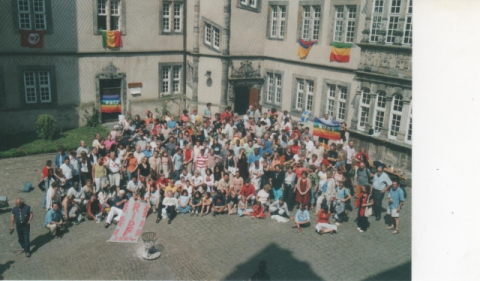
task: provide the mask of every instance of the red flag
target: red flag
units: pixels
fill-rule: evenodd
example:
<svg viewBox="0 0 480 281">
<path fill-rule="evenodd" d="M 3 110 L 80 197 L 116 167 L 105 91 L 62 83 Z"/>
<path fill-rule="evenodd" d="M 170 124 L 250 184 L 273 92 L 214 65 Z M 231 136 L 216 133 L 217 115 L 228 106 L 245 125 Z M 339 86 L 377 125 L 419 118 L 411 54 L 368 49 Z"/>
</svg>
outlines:
<svg viewBox="0 0 480 281">
<path fill-rule="evenodd" d="M 43 46 L 44 32 L 46 31 L 42 30 L 21 30 L 21 46 L 23 47 L 38 48 L 42 48 Z"/>
</svg>

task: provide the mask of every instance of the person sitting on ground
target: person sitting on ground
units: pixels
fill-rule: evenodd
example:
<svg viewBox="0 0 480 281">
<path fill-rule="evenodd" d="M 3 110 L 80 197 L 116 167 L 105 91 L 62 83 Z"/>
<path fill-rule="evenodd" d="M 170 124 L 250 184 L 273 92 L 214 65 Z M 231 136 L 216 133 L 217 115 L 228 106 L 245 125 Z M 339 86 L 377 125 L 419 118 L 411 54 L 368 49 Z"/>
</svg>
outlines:
<svg viewBox="0 0 480 281">
<path fill-rule="evenodd" d="M 206 192 L 206 193 L 203 199 L 201 212 L 201 216 L 204 216 L 209 214 L 212 203 L 212 200 L 210 192 Z"/>
<path fill-rule="evenodd" d="M 255 200 L 255 195 L 256 195 L 254 186 L 250 184 L 250 179 L 246 178 L 243 186 L 240 193 L 242 197 L 245 197 L 247 201 L 251 201 L 252 206 Z"/>
<path fill-rule="evenodd" d="M 182 190 L 181 194 L 182 194 L 178 199 L 178 212 L 181 213 L 187 213 L 191 211 L 192 209 L 190 205 L 190 197 L 187 190 Z"/>
<path fill-rule="evenodd" d="M 47 212 L 45 219 L 44 226 L 49 229 L 51 235 L 55 237 L 56 238 L 58 238 L 63 225 L 62 215 L 60 210 L 59 205 L 57 202 L 53 202 L 52 206 Z"/>
<path fill-rule="evenodd" d="M 261 203 L 266 210 L 268 210 L 270 203 L 270 194 L 271 186 L 267 184 L 265 185 L 264 185 L 263 189 L 262 189 L 257 193 L 256 200 L 261 202 Z"/>
<path fill-rule="evenodd" d="M 195 215 L 199 216 L 200 211 L 201 213 L 202 205 L 202 196 L 200 192 L 198 191 L 197 191 L 193 194 L 195 195 L 191 198 L 190 205 L 192 209 L 191 216 Z"/>
<path fill-rule="evenodd" d="M 308 203 L 300 203 L 299 208 L 297 211 L 295 218 L 295 224 L 291 227 L 293 228 L 297 228 L 297 232 L 302 231 L 301 227 L 306 227 L 310 226 L 310 219 L 308 209 Z"/>
<path fill-rule="evenodd" d="M 165 194 L 169 192 L 169 191 L 172 192 L 173 196 L 176 198 L 178 198 L 180 194 L 178 190 L 178 186 L 174 185 L 174 181 L 172 180 L 170 180 L 165 190 Z"/>
<path fill-rule="evenodd" d="M 147 194 L 145 195 L 145 199 L 147 202 L 149 207 L 151 207 L 153 206 L 152 212 L 155 213 L 159 210 L 160 198 L 160 192 L 156 189 L 154 185 L 150 185 Z"/>
<path fill-rule="evenodd" d="M 237 212 L 240 217 L 244 215 L 247 216 L 251 215 L 252 209 L 247 209 L 247 205 L 248 205 L 246 197 L 242 196 L 239 202 L 238 203 L 238 210 Z"/>
<path fill-rule="evenodd" d="M 125 195 L 125 191 L 124 190 L 120 190 L 118 194 L 115 198 L 113 202 L 112 207 L 109 213 L 108 214 L 105 225 L 104 225 L 106 229 L 112 222 L 112 218 L 115 224 L 119 221 L 121 216 L 123 215 L 123 211 L 124 205 L 128 200 Z"/>
<path fill-rule="evenodd" d="M 82 218 L 82 216 L 79 209 L 73 202 L 74 196 L 70 194 L 65 197 L 62 202 L 62 214 L 65 218 L 65 222 L 68 223 L 73 222 L 73 224 L 78 225 Z"/>
<path fill-rule="evenodd" d="M 237 194 L 233 187 L 232 188 L 228 195 L 227 201 L 228 213 L 229 215 L 236 214 L 237 212 L 237 207 L 239 199 Z"/>
<path fill-rule="evenodd" d="M 104 212 L 104 209 L 102 205 L 99 201 L 96 196 L 92 196 L 89 201 L 88 201 L 86 206 L 87 212 L 87 217 L 89 220 L 93 220 L 98 223 L 102 220 Z"/>
<path fill-rule="evenodd" d="M 319 234 L 332 233 L 332 234 L 337 232 L 337 226 L 333 224 L 329 224 L 329 219 L 330 215 L 329 208 L 326 198 L 325 200 L 324 198 L 321 204 L 321 208 L 318 211 L 318 215 L 317 224 L 315 228 L 317 233 Z"/>
<path fill-rule="evenodd" d="M 73 197 L 73 201 L 74 203 L 81 212 L 82 209 L 87 203 L 86 197 L 84 192 L 82 188 L 81 189 L 78 182 L 74 182 L 73 186 L 68 190 L 67 196 L 70 195 L 74 196 Z"/>
<path fill-rule="evenodd" d="M 97 198 L 106 212 L 109 212 L 114 200 L 117 193 L 114 187 L 111 187 L 109 183 L 108 182 L 104 184 L 103 189 L 103 190 L 98 193 L 98 197 Z"/>
<path fill-rule="evenodd" d="M 280 197 L 278 201 L 276 201 L 270 205 L 269 209 L 269 213 L 268 215 L 270 219 L 272 214 L 277 214 L 281 216 L 285 216 L 289 218 L 289 220 L 293 220 L 294 219 L 290 217 L 290 213 L 288 209 L 287 203 L 284 202 L 284 198 L 282 197 Z"/>
<path fill-rule="evenodd" d="M 215 217 L 217 213 L 221 214 L 225 212 L 227 208 L 226 203 L 226 201 L 224 193 L 219 190 L 213 197 L 213 216 Z"/>
<path fill-rule="evenodd" d="M 220 181 L 216 183 L 217 190 L 220 191 L 225 194 L 228 192 L 233 185 L 233 181 L 230 178 L 229 173 L 225 173 Z"/>
<path fill-rule="evenodd" d="M 166 214 L 168 218 L 168 224 L 171 224 L 172 219 L 174 218 L 177 212 L 178 206 L 178 200 L 174 197 L 172 195 L 172 191 L 166 191 L 166 196 L 163 200 L 162 204 L 164 207 L 162 211 L 162 214 Z M 158 223 L 160 220 L 160 218 L 157 218 L 156 222 Z"/>
<path fill-rule="evenodd" d="M 252 218 L 257 218 L 264 219 L 266 215 L 265 216 L 264 208 L 261 202 L 259 201 L 257 201 L 253 207 L 253 212 L 251 214 Z"/>
<path fill-rule="evenodd" d="M 142 183 L 138 180 L 136 175 L 132 175 L 132 180 L 128 182 L 127 187 L 127 189 L 129 192 L 127 197 L 130 198 L 132 197 L 134 193 L 141 193 L 143 187 Z"/>
</svg>

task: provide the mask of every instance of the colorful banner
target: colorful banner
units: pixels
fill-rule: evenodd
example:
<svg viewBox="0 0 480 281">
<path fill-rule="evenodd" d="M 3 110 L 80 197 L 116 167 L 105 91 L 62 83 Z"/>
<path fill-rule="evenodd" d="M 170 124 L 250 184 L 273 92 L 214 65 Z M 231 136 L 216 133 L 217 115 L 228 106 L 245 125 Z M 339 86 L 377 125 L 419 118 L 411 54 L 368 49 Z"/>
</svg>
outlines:
<svg viewBox="0 0 480 281">
<path fill-rule="evenodd" d="M 121 113 L 121 104 L 120 95 L 104 95 L 102 96 L 101 107 L 101 112 L 104 113 Z"/>
<path fill-rule="evenodd" d="M 300 39 L 299 42 L 299 47 L 297 53 L 297 54 L 301 59 L 305 59 L 308 55 L 309 52 L 313 45 L 314 44 L 318 42 L 319 41 L 308 41 L 308 42 L 302 39 Z"/>
<path fill-rule="evenodd" d="M 345 62 L 349 62 L 350 58 L 351 48 L 353 44 L 349 43 L 345 43 L 333 42 L 332 45 L 330 57 L 330 61 Z"/>
<path fill-rule="evenodd" d="M 136 201 L 132 198 L 124 205 L 123 213 L 112 236 L 108 241 L 109 242 L 136 243 L 142 231 L 149 208 L 148 204 L 146 202 Z"/>
<path fill-rule="evenodd" d="M 107 31 L 103 30 L 102 33 L 102 39 L 103 47 L 106 48 L 117 48 L 122 46 L 122 41 L 121 34 L 119 30 L 111 31 Z"/>
<path fill-rule="evenodd" d="M 325 139 L 340 140 L 341 138 L 340 132 L 341 124 L 339 121 L 326 120 L 323 118 L 320 119 L 316 117 L 314 118 L 313 135 Z"/>
<path fill-rule="evenodd" d="M 23 47 L 38 48 L 42 48 L 43 46 L 44 34 L 45 30 L 21 30 L 21 46 Z"/>
</svg>

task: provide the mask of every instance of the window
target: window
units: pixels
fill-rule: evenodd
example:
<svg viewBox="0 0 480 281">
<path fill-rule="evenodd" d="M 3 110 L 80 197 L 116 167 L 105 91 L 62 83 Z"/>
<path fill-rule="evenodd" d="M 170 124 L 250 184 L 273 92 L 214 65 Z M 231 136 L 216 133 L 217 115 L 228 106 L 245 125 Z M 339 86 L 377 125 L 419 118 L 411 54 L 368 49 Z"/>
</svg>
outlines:
<svg viewBox="0 0 480 281">
<path fill-rule="evenodd" d="M 315 84 L 314 80 L 305 79 L 301 78 L 295 78 L 297 83 L 296 92 L 294 95 L 295 100 L 293 102 L 292 110 L 294 110 L 301 113 L 305 110 L 313 111 L 314 99 L 314 92 Z"/>
<path fill-rule="evenodd" d="M 213 50 L 218 52 L 220 49 L 220 27 L 216 25 L 209 21 L 205 21 L 204 24 L 204 43 L 205 45 Z"/>
<path fill-rule="evenodd" d="M 14 0 L 15 5 L 16 5 L 14 10 L 17 15 L 14 15 L 14 17 L 18 17 L 18 28 L 21 30 L 44 30 L 48 33 L 51 29 L 50 24 L 51 26 L 51 11 L 50 2 L 45 0 Z"/>
<path fill-rule="evenodd" d="M 304 109 L 303 108 L 304 98 L 304 80 L 302 79 L 297 79 L 297 93 L 296 98 L 295 109 L 300 110 Z"/>
<path fill-rule="evenodd" d="M 122 13 L 123 5 L 122 0 L 97 0 L 97 21 L 96 25 L 98 34 L 100 34 L 102 30 L 112 31 L 121 29 Z"/>
<path fill-rule="evenodd" d="M 275 90 L 275 103 L 280 104 L 281 102 L 281 92 L 282 84 L 281 75 L 279 74 L 275 74 L 276 87 Z"/>
<path fill-rule="evenodd" d="M 414 0 L 410 0 L 407 9 L 405 24 L 404 36 L 403 40 L 403 44 L 413 45 L 412 44 L 413 33 L 412 20 L 413 20 L 412 13 L 412 1 Z"/>
<path fill-rule="evenodd" d="M 267 80 L 266 97 L 266 101 L 269 103 L 281 104 L 281 94 L 282 82 L 282 78 L 281 74 L 276 74 L 268 72 L 267 73 Z"/>
<path fill-rule="evenodd" d="M 378 42 L 378 33 L 381 29 L 382 23 L 382 17 L 384 6 L 384 0 L 375 0 L 373 4 L 372 18 L 371 23 L 370 38 L 370 42 Z"/>
<path fill-rule="evenodd" d="M 313 98 L 314 82 L 312 81 L 308 81 L 308 80 L 306 81 L 307 87 L 307 93 L 306 98 L 307 96 L 305 110 L 313 111 Z"/>
<path fill-rule="evenodd" d="M 334 116 L 334 111 L 335 103 L 336 97 L 335 99 L 336 93 L 336 86 L 334 85 L 327 85 L 328 89 L 327 98 L 327 104 L 326 113 L 330 116 Z"/>
<path fill-rule="evenodd" d="M 26 104 L 47 103 L 52 103 L 52 96 L 50 75 L 50 71 L 24 71 L 23 74 L 25 101 Z"/>
<path fill-rule="evenodd" d="M 400 129 L 401 120 L 403 107 L 403 101 L 401 96 L 399 95 L 395 95 L 393 99 L 391 113 L 390 119 L 390 123 L 389 138 L 397 139 L 396 138 L 398 133 Z"/>
<path fill-rule="evenodd" d="M 310 41 L 319 39 L 320 24 L 321 6 L 303 6 L 302 32 L 302 39 Z"/>
<path fill-rule="evenodd" d="M 365 130 L 366 127 L 369 121 L 370 107 L 370 102 L 371 98 L 370 95 L 369 90 L 365 89 L 362 92 L 361 96 L 360 105 L 359 118 L 359 122 L 358 126 L 360 130 Z"/>
<path fill-rule="evenodd" d="M 267 73 L 268 80 L 267 87 L 267 102 L 273 102 L 274 96 L 274 81 L 273 74 L 271 73 Z"/>
<path fill-rule="evenodd" d="M 245 6 L 253 8 L 257 8 L 257 1 L 255 0 L 240 0 L 240 4 L 243 6 Z"/>
<path fill-rule="evenodd" d="M 402 0 L 391 0 L 391 4 L 389 12 L 388 23 L 386 42 L 389 43 L 393 43 L 395 39 L 394 32 L 398 30 L 399 24 L 401 2 L 401 1 Z"/>
<path fill-rule="evenodd" d="M 382 92 L 378 92 L 380 93 L 377 93 L 377 97 L 375 105 L 375 116 L 374 121 L 375 119 L 374 127 L 374 131 L 378 132 L 382 129 L 385 116 L 386 100 L 386 94 Z"/>
<path fill-rule="evenodd" d="M 182 32 L 183 24 L 182 20 L 183 14 L 183 3 L 176 2 L 172 1 L 164 1 L 162 5 L 161 16 L 161 28 L 162 34 L 173 34 Z"/>
<path fill-rule="evenodd" d="M 273 5 L 275 6 L 271 6 L 271 15 L 270 34 L 270 38 L 276 38 L 283 39 L 285 35 L 286 23 L 286 6 L 281 6 Z"/>
<path fill-rule="evenodd" d="M 339 94 L 338 104 L 337 119 L 342 120 L 346 119 L 345 118 L 346 103 L 347 95 L 347 88 L 342 86 L 338 86 Z"/>
<path fill-rule="evenodd" d="M 349 43 L 353 42 L 355 37 L 356 11 L 356 6 L 335 6 L 335 13 L 334 42 L 344 42 Z"/>
<path fill-rule="evenodd" d="M 177 94 L 182 92 L 181 85 L 182 69 L 180 65 L 160 65 L 160 71 L 161 93 L 165 95 L 168 94 Z"/>
<path fill-rule="evenodd" d="M 406 142 L 407 142 L 411 143 L 412 139 L 412 108 L 410 111 L 409 124 L 407 130 L 407 137 Z"/>
</svg>

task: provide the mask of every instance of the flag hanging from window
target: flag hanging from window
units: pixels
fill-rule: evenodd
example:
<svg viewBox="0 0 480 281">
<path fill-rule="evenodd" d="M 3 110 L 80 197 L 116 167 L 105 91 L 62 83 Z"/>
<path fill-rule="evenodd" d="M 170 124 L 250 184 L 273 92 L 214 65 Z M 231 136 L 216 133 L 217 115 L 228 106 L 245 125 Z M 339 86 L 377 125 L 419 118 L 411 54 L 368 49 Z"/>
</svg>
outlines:
<svg viewBox="0 0 480 281">
<path fill-rule="evenodd" d="M 21 30 L 21 46 L 23 47 L 38 48 L 42 48 L 43 46 L 44 32 L 46 31 L 42 30 Z"/>
<path fill-rule="evenodd" d="M 119 30 L 111 31 L 107 31 L 103 30 L 102 33 L 103 41 L 102 39 L 103 47 L 106 48 L 114 48 L 121 47 L 122 45 L 122 41 L 121 34 Z"/>
<path fill-rule="evenodd" d="M 307 110 L 305 110 L 302 115 L 300 121 L 300 122 L 307 123 L 309 119 L 309 118 L 311 115 L 311 111 Z"/>
<path fill-rule="evenodd" d="M 313 45 L 314 44 L 318 42 L 319 41 L 308 41 L 308 42 L 300 38 L 298 51 L 297 53 L 300 58 L 301 59 L 305 59 L 308 55 L 309 52 Z"/>
<path fill-rule="evenodd" d="M 349 43 L 345 43 L 333 42 L 332 45 L 330 57 L 330 61 L 345 62 L 349 62 L 350 58 L 350 56 L 351 48 L 353 44 Z"/>
<path fill-rule="evenodd" d="M 315 116 L 314 121 L 313 136 L 317 136 L 321 138 L 335 140 L 340 140 L 341 138 L 340 129 L 341 131 L 341 123 L 337 121 L 332 121 L 328 122 L 328 121 L 322 118 L 320 119 L 316 117 Z"/>
</svg>

